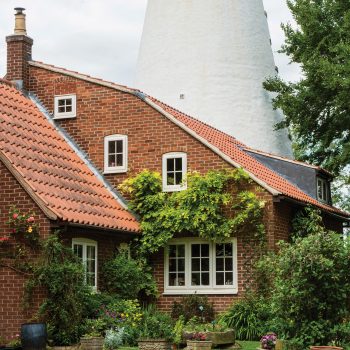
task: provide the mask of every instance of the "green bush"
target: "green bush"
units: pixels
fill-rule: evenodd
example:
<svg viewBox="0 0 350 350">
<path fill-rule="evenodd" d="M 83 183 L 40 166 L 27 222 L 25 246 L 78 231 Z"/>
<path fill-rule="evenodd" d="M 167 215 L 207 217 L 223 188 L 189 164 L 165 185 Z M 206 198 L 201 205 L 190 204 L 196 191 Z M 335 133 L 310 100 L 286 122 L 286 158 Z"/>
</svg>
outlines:
<svg viewBox="0 0 350 350">
<path fill-rule="evenodd" d="M 199 322 L 203 323 L 212 322 L 214 319 L 214 311 L 212 303 L 208 303 L 208 299 L 206 296 L 191 295 L 183 297 L 179 302 L 174 301 L 172 308 L 171 318 L 178 319 L 182 314 L 186 323 L 187 322 L 194 317 L 198 318 Z"/>
<path fill-rule="evenodd" d="M 169 314 L 157 311 L 153 305 L 151 305 L 143 311 L 143 316 L 139 328 L 140 329 L 139 338 L 150 339 L 161 339 L 172 340 L 173 336 L 173 331 L 174 323 Z"/>
<path fill-rule="evenodd" d="M 308 232 L 314 232 L 303 238 L 300 226 L 297 238 L 291 243 L 280 243 L 280 249 L 279 253 L 269 257 L 260 265 L 270 270 L 273 276 L 271 297 L 275 329 L 280 338 L 290 339 L 292 345 L 304 348 L 310 345 L 324 345 L 333 343 L 344 344 L 348 342 L 350 337 L 350 328 L 346 321 L 350 319 L 350 246 L 349 242 L 344 242 L 341 235 L 327 231 L 322 226 L 318 215 L 313 212 L 307 227 Z"/>
<path fill-rule="evenodd" d="M 271 330 L 269 327 L 271 316 L 269 312 L 269 305 L 266 299 L 263 298 L 256 295 L 247 295 L 245 298 L 233 303 L 231 307 L 220 317 L 220 321 L 226 323 L 231 328 L 235 329 L 236 333 L 236 338 L 239 340 L 260 340 L 261 336 Z"/>
<path fill-rule="evenodd" d="M 127 251 L 121 251 L 115 258 L 106 262 L 103 266 L 101 272 L 102 289 L 108 293 L 115 294 L 124 299 L 136 299 L 142 290 L 147 296 L 157 296 L 157 286 L 150 269 L 143 261 L 133 259 L 129 257 Z"/>
<path fill-rule="evenodd" d="M 54 345 L 69 345 L 78 342 L 80 337 L 84 331 L 83 324 L 86 302 L 92 290 L 84 284 L 84 273 L 82 264 L 74 254 L 71 249 L 64 246 L 59 239 L 57 235 L 51 235 L 42 245 L 42 254 L 39 262 L 34 268 L 33 277 L 27 282 L 26 289 L 26 299 L 30 300 L 34 287 L 38 286 L 44 289 L 46 296 L 44 302 L 40 305 L 38 317 L 48 324 L 48 328 L 49 338 L 53 341 Z"/>
</svg>

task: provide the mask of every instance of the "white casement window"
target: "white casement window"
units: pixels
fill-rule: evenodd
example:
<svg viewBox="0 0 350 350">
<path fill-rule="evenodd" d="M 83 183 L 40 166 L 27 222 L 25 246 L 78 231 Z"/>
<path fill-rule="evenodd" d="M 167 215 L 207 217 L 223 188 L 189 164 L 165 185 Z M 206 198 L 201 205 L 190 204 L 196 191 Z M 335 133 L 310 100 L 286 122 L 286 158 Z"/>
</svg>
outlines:
<svg viewBox="0 0 350 350">
<path fill-rule="evenodd" d="M 187 164 L 187 157 L 186 153 L 175 152 L 171 153 L 167 153 L 163 155 L 162 160 L 162 171 L 163 187 L 163 191 L 171 192 L 172 191 L 179 191 L 183 190 L 187 188 L 186 182 Z"/>
<path fill-rule="evenodd" d="M 237 242 L 235 237 L 222 243 L 215 243 L 202 240 L 195 238 L 188 238 L 186 239 L 177 239 L 171 240 L 168 246 L 165 250 L 165 274 L 164 279 L 165 283 L 164 294 L 174 294 L 178 295 L 185 294 L 235 294 L 238 292 L 237 277 Z"/>
<path fill-rule="evenodd" d="M 318 177 L 317 178 L 317 199 L 321 201 L 327 203 L 329 202 L 329 187 L 328 183 L 325 179 Z"/>
<path fill-rule="evenodd" d="M 85 280 L 86 284 L 90 286 L 96 290 L 97 288 L 97 242 L 89 239 L 78 238 L 72 240 L 72 248 L 75 255 L 80 258 L 84 267 L 85 275 Z"/>
<path fill-rule="evenodd" d="M 55 96 L 54 99 L 54 119 L 57 119 L 72 118 L 76 117 L 76 97 L 75 93 L 70 95 L 65 95 Z"/>
<path fill-rule="evenodd" d="M 105 137 L 104 142 L 104 173 L 116 173 L 127 172 L 127 162 L 128 144 L 127 146 L 128 139 L 126 135 L 111 135 Z"/>
</svg>

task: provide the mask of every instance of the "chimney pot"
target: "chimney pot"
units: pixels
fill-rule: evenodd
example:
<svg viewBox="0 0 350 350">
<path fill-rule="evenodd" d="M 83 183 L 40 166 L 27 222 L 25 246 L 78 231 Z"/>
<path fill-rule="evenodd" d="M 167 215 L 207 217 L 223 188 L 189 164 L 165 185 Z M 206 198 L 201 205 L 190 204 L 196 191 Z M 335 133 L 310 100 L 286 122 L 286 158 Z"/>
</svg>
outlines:
<svg viewBox="0 0 350 350">
<path fill-rule="evenodd" d="M 26 29 L 26 21 L 25 17 L 26 15 L 22 12 L 26 9 L 21 7 L 16 7 L 14 10 L 16 11 L 15 18 L 15 25 L 14 34 L 17 35 L 25 35 L 27 34 Z"/>
</svg>

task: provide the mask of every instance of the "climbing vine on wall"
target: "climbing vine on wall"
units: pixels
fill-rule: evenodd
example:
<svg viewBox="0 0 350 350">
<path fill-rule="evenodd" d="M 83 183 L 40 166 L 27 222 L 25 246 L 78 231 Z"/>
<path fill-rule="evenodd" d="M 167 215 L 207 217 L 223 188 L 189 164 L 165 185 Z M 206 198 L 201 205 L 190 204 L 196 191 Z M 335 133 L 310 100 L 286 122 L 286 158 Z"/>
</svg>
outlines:
<svg viewBox="0 0 350 350">
<path fill-rule="evenodd" d="M 265 240 L 265 231 L 262 222 L 262 211 L 265 203 L 257 197 L 255 193 L 246 189 L 250 180 L 247 174 L 241 169 L 226 171 L 209 171 L 205 176 L 195 172 L 189 173 L 187 177 L 187 189 L 182 191 L 169 193 L 162 192 L 162 179 L 160 173 L 145 170 L 134 177 L 126 180 L 120 185 L 120 190 L 131 199 L 131 209 L 141 216 L 142 236 L 140 241 L 141 253 L 152 253 L 158 251 L 162 247 L 176 234 L 193 234 L 212 241 L 219 242 L 243 230 L 254 234 L 255 238 L 261 241 Z"/>
</svg>

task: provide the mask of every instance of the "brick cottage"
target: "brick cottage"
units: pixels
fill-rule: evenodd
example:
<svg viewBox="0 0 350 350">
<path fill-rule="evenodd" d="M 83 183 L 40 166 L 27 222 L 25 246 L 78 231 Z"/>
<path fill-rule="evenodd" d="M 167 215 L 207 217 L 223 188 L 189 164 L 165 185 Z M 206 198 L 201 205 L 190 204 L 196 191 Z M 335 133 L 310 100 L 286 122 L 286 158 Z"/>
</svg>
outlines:
<svg viewBox="0 0 350 350">
<path fill-rule="evenodd" d="M 330 188 L 331 174 L 318 167 L 251 149 L 233 137 L 176 110 L 137 90 L 36 61 L 32 59 L 33 40 L 26 35 L 23 11 L 18 9 L 15 33 L 7 37 L 7 76 L 0 83 L 0 148 L 1 198 L 0 204 L 1 226 L 0 237 L 8 233 L 7 219 L 11 204 L 24 211 L 35 211 L 41 237 L 45 237 L 58 228 L 65 240 L 83 260 L 90 278 L 86 281 L 98 290 L 100 265 L 122 244 L 141 234 L 137 220 L 127 209 L 127 203 L 115 189 L 123 180 L 145 169 L 161 172 L 163 179 L 163 190 L 168 192 L 181 190 L 181 180 L 188 170 L 205 173 L 209 170 L 243 168 L 254 182 L 250 187 L 266 203 L 263 215 L 269 249 L 274 249 L 278 240 L 288 240 L 292 219 L 297 211 L 309 204 L 322 209 L 325 226 L 342 234 L 343 224 L 348 221 L 349 215 L 332 206 Z M 245 249 L 243 237 L 232 231 L 232 239 L 226 241 L 222 254 L 218 257 L 215 244 L 192 237 L 176 238 L 169 243 L 169 248 L 153 256 L 152 263 L 160 294 L 157 304 L 162 310 L 169 310 L 174 301 L 187 294 L 204 294 L 214 303 L 215 311 L 222 311 L 236 298 L 243 296 L 245 271 L 243 260 Z M 20 308 L 25 278 L 4 263 L 0 267 L 0 335 L 8 337 L 18 332 L 19 325 L 31 317 Z M 200 267 L 192 271 L 195 262 Z M 96 264 L 87 264 L 89 259 Z M 41 300 L 38 294 L 36 304 Z"/>
</svg>

